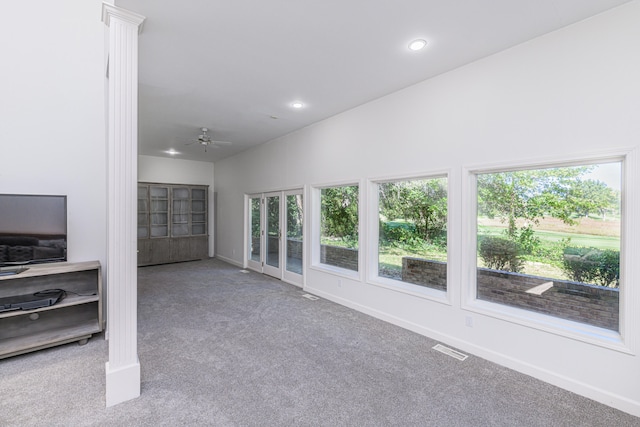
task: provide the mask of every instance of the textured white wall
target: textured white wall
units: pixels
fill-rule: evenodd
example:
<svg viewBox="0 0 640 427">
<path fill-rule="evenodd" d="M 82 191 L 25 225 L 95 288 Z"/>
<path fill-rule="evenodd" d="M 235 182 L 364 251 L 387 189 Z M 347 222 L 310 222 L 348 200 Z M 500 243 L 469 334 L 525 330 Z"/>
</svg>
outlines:
<svg viewBox="0 0 640 427">
<path fill-rule="evenodd" d="M 63 194 L 68 196 L 68 257 L 70 261 L 99 260 L 104 264 L 106 257 L 106 172 L 104 26 L 100 18 L 102 1 L 98 0 L 63 0 L 56 2 L 25 1 L 12 3 L 6 18 L 0 28 L 0 39 L 4 40 L 2 50 L 0 113 L 0 193 Z"/>
<path fill-rule="evenodd" d="M 464 218 L 471 205 L 463 180 L 467 168 L 559 159 L 584 158 L 610 148 L 640 149 L 640 25 L 640 2 L 636 1 L 343 113 L 242 154 L 216 163 L 215 171 L 219 228 L 216 254 L 240 264 L 242 259 L 244 216 L 244 194 L 345 181 L 366 183 L 366 179 L 450 171 L 452 215 L 450 262 L 454 268 L 449 280 L 450 301 L 438 302 L 368 284 L 364 275 L 351 281 L 314 268 L 306 269 L 306 288 L 328 298 L 454 345 L 473 353 L 633 413 L 640 415 L 640 361 L 635 355 L 609 349 L 463 309 L 463 294 L 468 284 L 462 260 L 465 251 Z M 629 325 L 625 337 L 633 353 L 640 336 L 637 325 Z M 637 227 L 628 229 L 628 238 L 636 245 L 640 238 Z M 627 309 L 639 313 L 637 297 Z M 465 326 L 466 315 L 473 317 L 473 328 Z M 636 185 L 630 199 L 640 197 Z M 628 279 L 640 277 L 636 268 Z M 360 219 L 368 226 L 367 214 Z"/>
</svg>

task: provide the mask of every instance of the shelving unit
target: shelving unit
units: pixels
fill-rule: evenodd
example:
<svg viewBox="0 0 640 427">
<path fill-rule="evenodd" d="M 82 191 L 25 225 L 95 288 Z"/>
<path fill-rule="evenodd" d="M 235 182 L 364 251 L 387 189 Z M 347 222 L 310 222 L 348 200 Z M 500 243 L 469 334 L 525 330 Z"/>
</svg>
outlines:
<svg viewBox="0 0 640 427">
<path fill-rule="evenodd" d="M 67 294 L 65 298 L 54 305 L 30 310 L 17 310 L 0 313 L 0 359 L 75 341 L 84 344 L 92 335 L 103 331 L 102 294 L 102 284 L 101 267 L 98 261 L 76 263 L 54 263 L 28 266 L 26 270 L 18 274 L 5 276 L 0 276 L 0 297 L 30 294 L 49 289 L 64 289 Z"/>
<path fill-rule="evenodd" d="M 139 182 L 138 189 L 138 266 L 203 259 L 208 257 L 208 244 L 207 203 L 208 185 L 187 185 Z"/>
</svg>

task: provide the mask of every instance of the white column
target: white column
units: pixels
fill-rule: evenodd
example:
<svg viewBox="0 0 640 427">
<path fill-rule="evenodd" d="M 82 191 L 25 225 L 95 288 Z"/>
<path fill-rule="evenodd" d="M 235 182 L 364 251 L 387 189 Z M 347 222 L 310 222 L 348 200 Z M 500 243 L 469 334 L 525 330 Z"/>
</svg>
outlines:
<svg viewBox="0 0 640 427">
<path fill-rule="evenodd" d="M 106 407 L 138 397 L 140 393 L 140 366 L 137 353 L 137 197 L 137 167 L 138 145 L 137 137 L 138 47 L 138 36 L 144 17 L 103 2 L 102 18 L 108 29 L 108 121 L 107 125 L 108 141 L 108 243 L 106 274 L 107 284 L 107 328 L 109 339 L 109 360 L 106 364 Z"/>
</svg>

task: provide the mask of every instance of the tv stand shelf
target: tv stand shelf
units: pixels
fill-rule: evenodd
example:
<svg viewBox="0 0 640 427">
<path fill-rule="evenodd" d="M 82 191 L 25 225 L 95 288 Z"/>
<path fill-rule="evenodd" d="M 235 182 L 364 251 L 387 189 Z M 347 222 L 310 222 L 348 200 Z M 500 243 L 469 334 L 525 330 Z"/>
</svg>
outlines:
<svg viewBox="0 0 640 427">
<path fill-rule="evenodd" d="M 98 261 L 74 263 L 54 263 L 28 266 L 28 269 L 17 274 L 0 276 L 0 298 L 33 293 L 49 289 L 63 289 L 67 294 L 65 298 L 54 305 L 30 310 L 20 310 L 0 312 L 0 359 L 76 341 L 83 345 L 92 335 L 103 331 L 102 300 L 102 284 L 101 267 Z"/>
</svg>

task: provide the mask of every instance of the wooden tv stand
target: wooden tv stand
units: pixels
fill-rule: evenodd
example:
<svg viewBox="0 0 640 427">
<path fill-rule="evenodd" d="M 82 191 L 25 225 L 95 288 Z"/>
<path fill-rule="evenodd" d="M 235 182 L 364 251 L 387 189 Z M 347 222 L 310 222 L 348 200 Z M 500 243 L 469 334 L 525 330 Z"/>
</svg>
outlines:
<svg viewBox="0 0 640 427">
<path fill-rule="evenodd" d="M 30 310 L 19 310 L 0 312 L 0 359 L 76 341 L 84 345 L 91 336 L 103 330 L 102 301 L 102 282 L 101 267 L 98 261 L 73 263 L 53 263 L 23 266 L 25 270 L 16 274 L 0 276 L 0 298 L 29 294 L 49 289 L 63 289 L 66 293 L 66 297 L 52 306 L 38 308 Z M 6 266 L 0 272 L 10 270 Z"/>
</svg>

